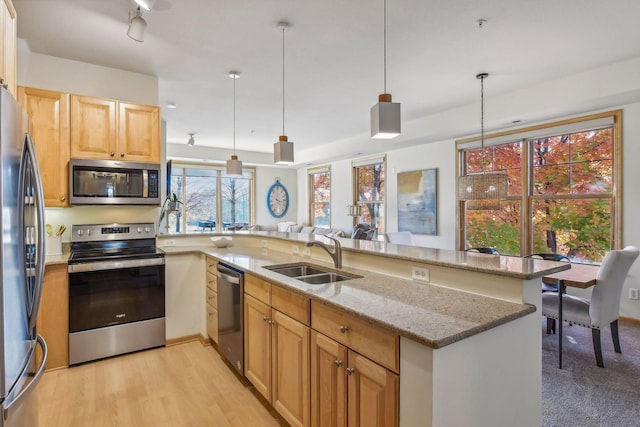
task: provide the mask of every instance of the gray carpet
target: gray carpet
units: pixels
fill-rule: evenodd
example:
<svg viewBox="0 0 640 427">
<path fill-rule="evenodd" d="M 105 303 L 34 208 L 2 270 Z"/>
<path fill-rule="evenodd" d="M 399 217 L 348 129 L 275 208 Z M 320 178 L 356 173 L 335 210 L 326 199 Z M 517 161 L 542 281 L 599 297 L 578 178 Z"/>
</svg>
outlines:
<svg viewBox="0 0 640 427">
<path fill-rule="evenodd" d="M 557 335 L 546 335 L 543 321 L 542 336 L 542 426 L 626 426 L 640 426 L 640 324 L 620 321 L 619 327 L 622 355 L 614 352 L 609 328 L 601 332 L 604 365 L 604 369 L 596 366 L 590 330 L 579 326 L 568 326 L 565 322 L 563 346 L 563 370 L 558 369 L 558 356 Z"/>
</svg>

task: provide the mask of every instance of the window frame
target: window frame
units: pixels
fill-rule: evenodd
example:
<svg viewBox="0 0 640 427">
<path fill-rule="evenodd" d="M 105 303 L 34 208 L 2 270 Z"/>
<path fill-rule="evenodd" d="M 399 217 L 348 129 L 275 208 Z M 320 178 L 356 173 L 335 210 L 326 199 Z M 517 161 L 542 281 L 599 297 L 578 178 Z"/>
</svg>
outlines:
<svg viewBox="0 0 640 427">
<path fill-rule="evenodd" d="M 521 174 L 522 192 L 521 196 L 509 196 L 508 199 L 521 199 L 521 221 L 520 230 L 521 234 L 520 251 L 521 256 L 530 253 L 533 249 L 534 226 L 532 212 L 534 201 L 547 199 L 554 200 L 569 200 L 607 198 L 611 200 L 611 232 L 610 239 L 611 249 L 620 249 L 622 245 L 622 177 L 623 173 L 622 154 L 622 110 L 619 109 L 552 122 L 485 135 L 485 148 L 488 140 L 490 145 L 497 145 L 510 142 L 522 142 Z M 570 128 L 574 126 L 578 129 L 584 123 L 586 127 L 582 131 L 589 130 L 588 122 L 596 123 L 600 120 L 612 119 L 611 127 L 613 131 L 612 164 L 612 187 L 610 193 L 585 195 L 579 194 L 569 194 L 555 195 L 551 194 L 537 195 L 533 193 L 533 169 L 531 162 L 533 157 L 532 146 L 528 141 L 553 135 L 559 135 L 552 128 Z M 466 238 L 465 207 L 464 201 L 457 200 L 456 217 L 456 248 L 463 251 Z M 456 176 L 461 176 L 465 165 L 465 152 L 471 144 L 480 142 L 480 135 L 455 141 L 456 154 Z M 582 130 L 575 130 L 565 133 L 576 133 Z M 458 194 L 458 183 L 456 179 L 456 194 Z M 598 128 L 595 124 L 590 129 Z M 491 143 L 492 139 L 497 142 Z"/>
<path fill-rule="evenodd" d="M 333 217 L 333 206 L 332 202 L 333 194 L 332 188 L 333 186 L 331 165 L 326 165 L 307 169 L 307 173 L 309 201 L 308 208 L 308 224 L 313 227 L 315 227 L 313 220 L 315 207 L 316 204 L 329 204 L 329 228 L 331 228 Z M 315 191 L 314 186 L 314 175 L 328 172 L 331 185 L 329 189 L 330 193 L 329 202 L 317 201 L 314 198 Z"/>
<path fill-rule="evenodd" d="M 386 155 L 379 155 L 353 160 L 352 163 L 353 204 L 362 206 L 362 210 L 366 204 L 377 204 L 381 206 L 379 211 L 383 213 L 382 230 L 383 231 L 377 230 L 378 238 L 381 238 L 388 229 L 387 226 L 387 185 L 388 179 L 387 156 Z M 384 197 L 380 200 L 369 202 L 363 202 L 359 200 L 359 194 L 358 190 L 359 184 L 359 177 L 358 168 L 369 166 L 382 163 L 384 174 Z M 360 222 L 360 217 L 353 217 L 353 226 Z"/>
<path fill-rule="evenodd" d="M 172 168 L 172 179 L 176 169 L 196 169 L 213 170 L 217 172 L 215 177 L 216 183 L 216 227 L 213 231 L 218 232 L 222 231 L 223 222 L 222 219 L 222 181 L 223 175 L 226 175 L 226 165 L 221 163 L 210 163 L 188 162 L 181 161 L 174 159 L 166 159 L 172 161 L 171 170 Z M 256 167 L 243 167 L 243 174 L 249 173 L 251 176 L 249 186 L 249 223 L 254 225 L 256 216 Z M 181 234 L 194 233 L 192 232 L 187 232 L 186 197 L 186 192 L 183 191 L 180 200 L 182 203 L 180 208 L 182 212 L 180 219 Z M 172 189 L 166 188 L 167 193 Z M 168 217 L 164 220 L 168 221 Z"/>
</svg>

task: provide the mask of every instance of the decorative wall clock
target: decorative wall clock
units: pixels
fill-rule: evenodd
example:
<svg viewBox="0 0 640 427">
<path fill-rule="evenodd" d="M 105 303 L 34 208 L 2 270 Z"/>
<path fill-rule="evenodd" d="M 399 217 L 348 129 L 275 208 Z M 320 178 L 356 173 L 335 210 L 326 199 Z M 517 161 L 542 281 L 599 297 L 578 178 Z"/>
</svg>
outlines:
<svg viewBox="0 0 640 427">
<path fill-rule="evenodd" d="M 286 188 L 281 184 L 278 178 L 276 178 L 276 182 L 270 187 L 267 193 L 267 205 L 270 213 L 273 217 L 277 218 L 281 218 L 287 213 L 289 205 L 289 195 Z"/>
</svg>

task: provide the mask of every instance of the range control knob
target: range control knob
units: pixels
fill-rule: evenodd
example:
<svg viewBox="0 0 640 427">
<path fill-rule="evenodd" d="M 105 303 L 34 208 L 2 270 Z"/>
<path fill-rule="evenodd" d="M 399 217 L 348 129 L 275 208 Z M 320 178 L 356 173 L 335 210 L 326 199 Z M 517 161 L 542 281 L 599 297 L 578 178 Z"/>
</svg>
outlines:
<svg viewBox="0 0 640 427">
<path fill-rule="evenodd" d="M 150 227 L 145 227 L 145 233 L 149 233 L 151 231 Z"/>
<path fill-rule="evenodd" d="M 82 236 L 84 233 L 85 232 L 81 229 L 79 229 L 75 232 L 80 236 Z"/>
<path fill-rule="evenodd" d="M 86 233 L 89 237 L 90 235 L 91 237 L 92 231 L 91 229 L 87 229 L 86 232 Z"/>
<path fill-rule="evenodd" d="M 137 227 L 137 231 L 138 233 L 142 233 L 142 227 Z"/>
</svg>

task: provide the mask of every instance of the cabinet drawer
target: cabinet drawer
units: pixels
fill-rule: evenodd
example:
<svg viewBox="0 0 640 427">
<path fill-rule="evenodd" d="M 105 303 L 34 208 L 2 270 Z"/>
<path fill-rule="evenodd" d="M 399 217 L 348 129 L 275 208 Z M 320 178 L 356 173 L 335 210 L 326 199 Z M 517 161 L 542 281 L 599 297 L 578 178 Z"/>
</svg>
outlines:
<svg viewBox="0 0 640 427">
<path fill-rule="evenodd" d="M 215 273 L 213 273 L 207 272 L 206 278 L 207 282 L 207 288 L 211 289 L 212 291 L 217 292 L 217 277 Z"/>
<path fill-rule="evenodd" d="M 207 303 L 207 333 L 212 340 L 217 344 L 218 342 L 218 314 L 217 310 L 213 307 Z"/>
<path fill-rule="evenodd" d="M 278 286 L 271 286 L 271 304 L 273 308 L 308 326 L 310 325 L 310 317 L 309 313 L 310 309 L 310 302 L 309 298 L 290 292 Z"/>
<path fill-rule="evenodd" d="M 207 304 L 211 305 L 213 308 L 217 309 L 218 306 L 217 301 L 217 292 L 215 292 L 209 288 L 207 288 L 206 292 L 207 300 Z"/>
<path fill-rule="evenodd" d="M 346 313 L 313 301 L 311 305 L 311 324 L 312 328 L 326 335 L 395 372 L 399 372 L 399 335 L 388 332 Z"/>
<path fill-rule="evenodd" d="M 216 274 L 217 262 L 214 258 L 208 257 L 206 257 L 206 263 L 207 271 L 215 276 Z"/>
<path fill-rule="evenodd" d="M 271 284 L 263 280 L 249 274 L 245 274 L 245 285 L 244 289 L 245 293 L 251 295 L 260 301 L 268 305 L 271 305 L 270 297 L 271 295 Z"/>
</svg>

